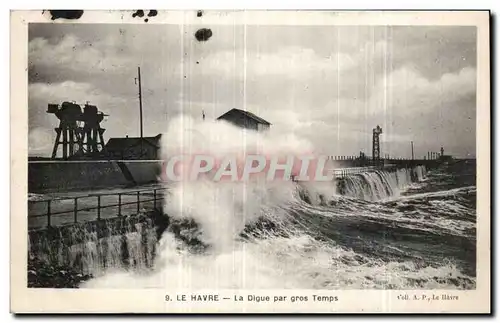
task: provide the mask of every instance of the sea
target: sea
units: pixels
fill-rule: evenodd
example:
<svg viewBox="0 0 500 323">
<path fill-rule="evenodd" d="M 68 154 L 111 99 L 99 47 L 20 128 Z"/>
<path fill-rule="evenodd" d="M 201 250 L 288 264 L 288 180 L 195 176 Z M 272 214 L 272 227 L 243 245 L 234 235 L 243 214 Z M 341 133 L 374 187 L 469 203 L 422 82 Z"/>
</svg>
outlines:
<svg viewBox="0 0 500 323">
<path fill-rule="evenodd" d="M 430 169 L 421 166 L 391 171 L 373 171 L 349 176 L 337 181 L 318 183 L 285 182 L 264 184 L 196 182 L 180 184 L 170 190 L 165 200 L 164 210 L 172 220 L 171 228 L 166 230 L 156 244 L 158 251 L 152 267 L 145 270 L 134 269 L 108 268 L 95 278 L 81 284 L 80 288 L 102 288 L 223 289 L 451 289 L 476 289 L 476 160 L 456 160 Z"/>
</svg>

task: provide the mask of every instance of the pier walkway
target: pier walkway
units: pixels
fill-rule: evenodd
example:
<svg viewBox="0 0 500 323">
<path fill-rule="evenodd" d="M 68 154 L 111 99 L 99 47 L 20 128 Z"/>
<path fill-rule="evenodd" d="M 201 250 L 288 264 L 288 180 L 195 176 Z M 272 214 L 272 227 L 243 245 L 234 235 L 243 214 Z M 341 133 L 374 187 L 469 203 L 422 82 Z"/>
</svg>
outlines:
<svg viewBox="0 0 500 323">
<path fill-rule="evenodd" d="M 51 196 L 32 196 L 28 202 L 28 229 L 34 229 L 55 226 L 61 226 L 66 225 L 139 214 L 140 213 L 160 209 L 165 195 L 166 188 L 162 187 L 152 187 L 150 188 L 113 190 L 109 192 L 95 193 L 88 194 L 76 193 L 53 197 Z"/>
</svg>

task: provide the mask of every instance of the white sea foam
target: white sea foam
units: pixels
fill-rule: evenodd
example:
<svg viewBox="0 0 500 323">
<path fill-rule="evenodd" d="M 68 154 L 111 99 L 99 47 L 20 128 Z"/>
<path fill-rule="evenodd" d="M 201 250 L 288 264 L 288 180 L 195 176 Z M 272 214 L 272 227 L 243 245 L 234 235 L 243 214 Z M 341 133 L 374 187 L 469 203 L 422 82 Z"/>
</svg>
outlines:
<svg viewBox="0 0 500 323">
<path fill-rule="evenodd" d="M 424 266 L 411 261 L 399 262 L 386 262 L 374 259 L 368 259 L 352 251 L 336 246 L 331 246 L 317 241 L 306 235 L 294 236 L 290 238 L 263 239 L 245 243 L 237 242 L 231 252 L 194 255 L 179 247 L 178 243 L 171 234 L 165 234 L 160 244 L 162 252 L 156 262 L 156 267 L 152 274 L 140 275 L 127 272 L 117 272 L 86 283 L 81 287 L 116 288 L 160 288 L 169 290 L 188 289 L 192 291 L 207 289 L 265 289 L 269 288 L 306 289 L 385 289 L 390 288 L 413 289 L 425 289 L 442 288 L 453 289 L 470 287 L 471 281 L 465 276 L 451 263 L 440 266 Z"/>
</svg>

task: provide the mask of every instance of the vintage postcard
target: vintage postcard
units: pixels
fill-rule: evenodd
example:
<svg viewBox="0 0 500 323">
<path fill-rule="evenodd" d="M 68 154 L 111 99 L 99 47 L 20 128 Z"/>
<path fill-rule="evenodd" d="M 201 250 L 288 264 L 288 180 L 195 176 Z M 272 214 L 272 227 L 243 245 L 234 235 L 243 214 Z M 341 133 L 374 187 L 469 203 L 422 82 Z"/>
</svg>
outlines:
<svg viewBox="0 0 500 323">
<path fill-rule="evenodd" d="M 11 200 L 11 311 L 17 313 L 425 313 L 490 313 L 490 13 L 486 11 L 395 12 L 138 10 L 130 11 L 11 11 Z"/>
</svg>

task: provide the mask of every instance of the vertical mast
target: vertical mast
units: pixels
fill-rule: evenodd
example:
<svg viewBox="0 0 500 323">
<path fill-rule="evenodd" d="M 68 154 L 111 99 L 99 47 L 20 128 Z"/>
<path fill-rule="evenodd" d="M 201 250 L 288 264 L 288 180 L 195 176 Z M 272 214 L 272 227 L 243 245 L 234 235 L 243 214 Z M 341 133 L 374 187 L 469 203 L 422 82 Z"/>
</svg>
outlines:
<svg viewBox="0 0 500 323">
<path fill-rule="evenodd" d="M 140 150 L 141 148 L 140 157 L 138 158 L 142 158 L 143 152 L 143 117 L 142 98 L 142 93 L 141 78 L 140 67 L 138 67 L 138 76 L 137 80 L 138 80 L 139 94 L 139 98 L 140 118 Z"/>
<path fill-rule="evenodd" d="M 140 116 L 140 135 L 142 141 L 143 135 L 143 117 L 142 98 L 142 93 L 141 82 L 141 78 L 140 67 L 138 67 L 138 78 L 139 94 L 139 98 Z"/>
</svg>

